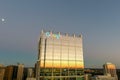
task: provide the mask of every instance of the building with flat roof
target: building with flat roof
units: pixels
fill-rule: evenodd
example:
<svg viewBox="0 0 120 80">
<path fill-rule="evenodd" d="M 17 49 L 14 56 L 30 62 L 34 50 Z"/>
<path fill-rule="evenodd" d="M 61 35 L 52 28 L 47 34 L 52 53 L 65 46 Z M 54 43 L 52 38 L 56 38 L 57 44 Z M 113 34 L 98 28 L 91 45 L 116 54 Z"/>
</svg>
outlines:
<svg viewBox="0 0 120 80">
<path fill-rule="evenodd" d="M 24 65 L 25 64 L 19 64 L 18 62 L 18 66 L 17 75 L 17 80 L 22 80 L 23 78 Z"/>
<path fill-rule="evenodd" d="M 84 78 L 84 65 L 83 52 L 82 41 L 82 37 L 81 35 L 77 36 L 75 34 L 71 35 L 67 34 L 61 34 L 60 32 L 56 33 L 50 31 L 48 32 L 42 30 L 40 36 L 38 48 L 38 55 L 36 76 L 37 80 L 83 80 Z"/>
<path fill-rule="evenodd" d="M 17 72 L 18 68 L 16 65 L 8 65 L 10 66 L 6 66 L 5 71 L 4 80 L 16 80 L 17 76 Z"/>
<path fill-rule="evenodd" d="M 4 80 L 22 80 L 23 79 L 23 75 L 24 65 L 23 64 L 20 64 L 16 65 L 12 65 L 6 66 L 5 71 Z"/>
<path fill-rule="evenodd" d="M 4 80 L 4 78 L 5 68 L 1 63 L 0 65 L 0 80 Z"/>
<path fill-rule="evenodd" d="M 110 63 L 105 63 L 103 66 L 104 70 L 104 74 L 109 74 L 113 77 L 116 77 L 116 80 L 118 80 L 116 70 L 116 66 L 114 64 Z"/>
</svg>

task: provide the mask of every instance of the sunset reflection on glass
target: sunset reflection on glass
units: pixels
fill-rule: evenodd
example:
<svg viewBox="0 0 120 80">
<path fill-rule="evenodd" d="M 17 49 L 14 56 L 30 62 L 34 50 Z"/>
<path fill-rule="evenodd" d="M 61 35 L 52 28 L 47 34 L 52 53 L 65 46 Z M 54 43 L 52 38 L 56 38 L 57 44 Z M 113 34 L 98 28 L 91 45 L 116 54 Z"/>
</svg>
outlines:
<svg viewBox="0 0 120 80">
<path fill-rule="evenodd" d="M 39 63 L 40 71 L 45 71 L 43 72 L 39 72 L 41 75 L 40 77 L 42 77 L 42 75 L 47 75 L 55 76 L 57 75 L 61 76 L 60 75 L 64 77 L 65 75 L 70 77 L 70 75 L 74 75 L 75 76 L 80 75 L 78 76 L 82 75 L 81 76 L 83 75 L 84 64 L 83 55 L 82 40 L 82 36 L 74 36 L 76 35 L 70 36 L 72 35 L 68 36 L 67 34 L 65 35 L 63 35 L 59 33 L 46 32 L 42 32 L 41 35 L 39 45 L 39 50 L 40 54 L 38 60 L 39 58 L 40 64 Z M 59 35 L 59 38 L 54 36 L 56 36 Z M 46 70 L 48 71 L 46 74 Z M 53 75 L 52 73 L 51 71 L 53 71 Z"/>
</svg>

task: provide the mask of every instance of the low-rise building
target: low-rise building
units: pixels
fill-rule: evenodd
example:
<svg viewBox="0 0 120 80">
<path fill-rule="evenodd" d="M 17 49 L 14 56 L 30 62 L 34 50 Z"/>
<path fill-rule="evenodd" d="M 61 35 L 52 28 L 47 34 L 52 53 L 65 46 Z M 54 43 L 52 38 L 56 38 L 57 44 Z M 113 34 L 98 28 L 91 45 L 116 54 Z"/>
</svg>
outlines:
<svg viewBox="0 0 120 80">
<path fill-rule="evenodd" d="M 0 65 L 0 80 L 4 80 L 4 78 L 5 68 L 1 63 Z"/>
<path fill-rule="evenodd" d="M 105 74 L 107 75 L 97 75 L 92 78 L 92 80 L 116 80 L 116 77 L 113 77 L 109 74 Z"/>
</svg>

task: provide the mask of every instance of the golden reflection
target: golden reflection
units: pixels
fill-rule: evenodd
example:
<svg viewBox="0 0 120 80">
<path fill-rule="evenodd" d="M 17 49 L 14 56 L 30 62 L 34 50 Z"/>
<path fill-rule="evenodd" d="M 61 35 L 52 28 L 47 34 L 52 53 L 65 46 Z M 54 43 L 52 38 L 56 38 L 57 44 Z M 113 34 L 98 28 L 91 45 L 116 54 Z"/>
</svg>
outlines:
<svg viewBox="0 0 120 80">
<path fill-rule="evenodd" d="M 44 67 L 44 62 L 45 61 L 41 60 L 40 65 L 40 67 Z"/>
<path fill-rule="evenodd" d="M 68 68 L 68 61 L 62 61 L 61 64 L 62 62 L 61 67 L 64 68 Z"/>
<path fill-rule="evenodd" d="M 41 62 L 40 67 L 53 68 L 51 67 L 56 68 L 84 68 L 84 66 L 83 62 L 79 61 L 74 62 L 76 61 L 61 61 L 61 63 L 58 59 L 58 61 L 56 60 L 54 61 L 50 60 L 46 60 L 44 65 L 44 61 L 42 59 Z M 108 66 L 110 68 L 114 69 L 114 66 L 110 66 L 112 65 Z"/>
<path fill-rule="evenodd" d="M 56 68 L 60 68 L 60 61 L 54 61 L 53 67 Z"/>
<path fill-rule="evenodd" d="M 45 67 L 47 68 L 52 67 L 52 62 L 53 61 L 47 60 L 45 62 Z"/>
<path fill-rule="evenodd" d="M 111 64 L 107 65 L 108 69 L 116 69 L 114 65 L 109 65 Z"/>
<path fill-rule="evenodd" d="M 76 62 L 76 68 L 84 68 L 84 66 L 83 62 L 77 61 Z"/>
</svg>

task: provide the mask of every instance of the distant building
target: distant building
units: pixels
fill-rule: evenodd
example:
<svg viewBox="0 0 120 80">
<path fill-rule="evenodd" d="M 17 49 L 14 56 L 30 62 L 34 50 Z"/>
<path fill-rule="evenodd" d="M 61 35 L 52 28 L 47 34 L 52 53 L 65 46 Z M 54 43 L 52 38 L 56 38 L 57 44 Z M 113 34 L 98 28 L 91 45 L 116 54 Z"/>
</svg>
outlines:
<svg viewBox="0 0 120 80">
<path fill-rule="evenodd" d="M 27 77 L 30 78 L 34 77 L 34 72 L 32 68 L 28 68 Z"/>
<path fill-rule="evenodd" d="M 14 65 L 8 65 L 10 66 L 6 66 L 5 71 L 4 80 L 16 80 L 17 76 L 17 73 L 18 67 Z"/>
<path fill-rule="evenodd" d="M 17 80 L 22 80 L 23 76 L 24 66 L 23 64 L 18 64 L 18 68 L 17 75 Z"/>
<path fill-rule="evenodd" d="M 97 75 L 92 78 L 92 80 L 116 80 L 116 77 L 113 77 L 109 74 L 105 74 L 107 75 Z"/>
<path fill-rule="evenodd" d="M 4 80 L 22 80 L 23 76 L 24 65 L 23 64 L 20 64 L 16 65 L 12 65 L 6 66 L 5 71 L 5 73 Z"/>
<path fill-rule="evenodd" d="M 1 63 L 0 65 L 0 80 L 4 80 L 4 78 L 5 68 Z"/>
<path fill-rule="evenodd" d="M 95 75 L 93 78 L 92 76 L 92 80 L 118 80 L 116 72 L 116 68 L 114 64 L 110 63 L 107 63 L 103 65 L 104 71 L 104 75 Z"/>
<path fill-rule="evenodd" d="M 37 65 L 37 61 L 34 66 L 35 67 L 34 70 L 34 77 L 37 77 L 37 75 L 36 75 L 38 71 L 36 70 L 40 67 L 38 66 Z"/>
<path fill-rule="evenodd" d="M 56 33 L 52 32 L 53 31 L 48 32 L 44 31 L 41 31 L 39 43 L 38 52 L 37 70 L 37 80 L 83 80 L 84 78 L 84 64 L 83 53 L 82 40 L 82 36 L 80 35 L 78 36 L 74 34 L 73 35 L 65 34 L 61 34 L 60 32 Z"/>
<path fill-rule="evenodd" d="M 116 80 L 119 80 L 117 79 L 116 66 L 114 64 L 110 63 L 107 63 L 103 65 L 104 71 L 104 75 L 109 74 L 113 77 L 116 77 Z"/>
<path fill-rule="evenodd" d="M 27 76 L 28 72 L 28 67 L 24 67 L 23 76 L 23 80 L 27 80 L 26 79 L 28 75 Z"/>
</svg>

